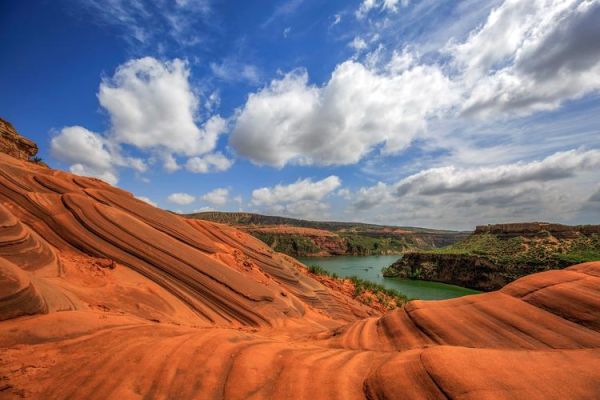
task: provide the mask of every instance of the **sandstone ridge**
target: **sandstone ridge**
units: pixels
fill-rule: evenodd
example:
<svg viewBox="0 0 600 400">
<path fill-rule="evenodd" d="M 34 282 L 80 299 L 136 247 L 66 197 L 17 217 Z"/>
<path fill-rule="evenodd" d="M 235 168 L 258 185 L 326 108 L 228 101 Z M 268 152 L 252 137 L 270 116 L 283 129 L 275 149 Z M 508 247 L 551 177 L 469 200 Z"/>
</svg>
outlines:
<svg viewBox="0 0 600 400">
<path fill-rule="evenodd" d="M 600 262 L 580 264 L 563 270 L 543 272 L 517 280 L 500 291 L 443 301 L 414 301 L 383 316 L 310 278 L 295 260 L 275 252 L 251 236 L 225 225 L 183 218 L 135 199 L 131 194 L 96 179 L 77 176 L 0 154 L 0 398 L 46 399 L 363 399 L 583 399 L 600 397 Z"/>
</svg>

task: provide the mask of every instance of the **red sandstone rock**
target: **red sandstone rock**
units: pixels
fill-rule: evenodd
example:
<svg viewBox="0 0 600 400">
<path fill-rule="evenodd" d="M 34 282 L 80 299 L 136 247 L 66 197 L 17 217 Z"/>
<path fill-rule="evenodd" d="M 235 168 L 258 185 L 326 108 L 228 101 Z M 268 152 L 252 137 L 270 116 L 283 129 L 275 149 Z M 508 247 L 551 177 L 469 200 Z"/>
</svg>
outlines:
<svg viewBox="0 0 600 400">
<path fill-rule="evenodd" d="M 445 301 L 416 301 L 382 316 L 366 318 L 372 310 L 304 275 L 293 259 L 276 253 L 255 238 L 225 225 L 187 219 L 155 208 L 101 181 L 55 171 L 0 154 L 0 398 L 50 399 L 408 399 L 588 399 L 600 397 L 600 262 L 581 264 L 564 270 L 545 272 L 517 280 L 500 291 Z"/>
<path fill-rule="evenodd" d="M 28 160 L 37 154 L 38 149 L 36 144 L 32 141 L 18 134 L 12 125 L 8 122 L 0 118 L 0 152 L 22 160 Z"/>
</svg>

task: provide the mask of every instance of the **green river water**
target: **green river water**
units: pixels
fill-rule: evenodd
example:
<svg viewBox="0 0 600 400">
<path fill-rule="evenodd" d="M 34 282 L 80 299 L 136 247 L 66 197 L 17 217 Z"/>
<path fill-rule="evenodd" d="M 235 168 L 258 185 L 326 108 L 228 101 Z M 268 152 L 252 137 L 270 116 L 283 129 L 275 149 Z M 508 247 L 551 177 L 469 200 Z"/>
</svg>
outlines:
<svg viewBox="0 0 600 400">
<path fill-rule="evenodd" d="M 382 276 L 381 269 L 390 265 L 401 257 L 396 255 L 394 256 L 344 256 L 322 257 L 299 257 L 298 259 L 307 266 L 314 265 L 318 265 L 330 273 L 336 273 L 341 277 L 349 277 L 354 276 L 377 283 L 381 284 L 385 287 L 395 289 L 411 299 L 447 299 L 466 295 L 480 293 L 477 291 L 462 287 L 435 282 L 393 278 L 385 278 Z"/>
</svg>

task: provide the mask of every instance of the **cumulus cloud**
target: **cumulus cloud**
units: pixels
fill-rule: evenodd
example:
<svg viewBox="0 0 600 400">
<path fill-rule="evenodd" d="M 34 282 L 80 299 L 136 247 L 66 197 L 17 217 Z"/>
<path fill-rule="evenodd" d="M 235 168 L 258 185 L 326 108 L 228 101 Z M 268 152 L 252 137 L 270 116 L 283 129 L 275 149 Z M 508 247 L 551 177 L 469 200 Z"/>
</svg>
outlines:
<svg viewBox="0 0 600 400">
<path fill-rule="evenodd" d="M 321 85 L 310 84 L 307 72 L 300 68 L 272 81 L 268 86 L 249 96 L 247 102 L 238 112 L 230 143 L 239 153 L 256 163 L 281 167 L 287 164 L 341 165 L 356 163 L 375 150 L 388 154 L 400 153 L 417 139 L 429 140 L 429 147 L 442 147 L 449 142 L 447 131 L 435 135 L 428 131 L 432 124 L 471 126 L 472 122 L 501 120 L 509 116 L 524 116 L 543 110 L 554 109 L 569 100 L 600 91 L 600 2 L 596 0 L 538 0 L 526 1 L 506 0 L 492 10 L 486 20 L 461 39 L 450 38 L 446 46 L 437 52 L 437 57 L 431 55 L 421 56 L 417 47 L 406 47 L 390 53 L 382 46 L 360 58 L 345 61 L 336 67 L 328 81 Z M 401 2 L 365 0 L 360 7 L 365 12 L 374 9 L 395 9 Z M 352 43 L 361 50 L 367 42 L 358 40 L 366 35 L 362 34 Z"/>
<path fill-rule="evenodd" d="M 200 157 L 193 157 L 189 159 L 186 163 L 186 169 L 191 172 L 198 173 L 220 172 L 228 170 L 233 164 L 233 162 L 221 153 L 217 152 L 216 153 L 208 154 L 204 156 Z"/>
<path fill-rule="evenodd" d="M 251 201 L 252 205 L 261 207 L 271 212 L 282 213 L 301 217 L 318 216 L 320 212 L 324 211 L 329 207 L 322 200 L 341 186 L 341 180 L 336 176 L 333 175 L 319 181 L 314 181 L 309 178 L 299 180 L 294 183 L 286 185 L 279 184 L 273 187 L 264 187 L 253 191 Z"/>
<path fill-rule="evenodd" d="M 109 112 L 112 124 L 111 135 L 116 142 L 133 145 L 141 149 L 149 149 L 190 156 L 206 153 L 214 149 L 219 135 L 223 133 L 227 123 L 220 116 L 213 116 L 200 127 L 195 122 L 199 104 L 198 98 L 191 88 L 189 82 L 189 70 L 185 62 L 178 59 L 162 62 L 150 56 L 129 61 L 118 67 L 112 78 L 103 80 L 100 86 L 98 97 L 101 105 Z"/>
<path fill-rule="evenodd" d="M 341 180 L 336 176 L 332 175 L 322 180 L 314 182 L 309 178 L 303 179 L 291 184 L 285 185 L 280 184 L 273 187 L 266 187 L 254 190 L 252 193 L 252 203 L 256 205 L 271 205 L 277 203 L 286 203 L 295 202 L 303 200 L 312 200 L 316 201 L 321 200 L 336 189 L 341 185 Z"/>
<path fill-rule="evenodd" d="M 116 167 L 121 166 L 127 166 L 132 168 L 139 172 L 145 172 L 147 168 L 146 163 L 141 159 L 121 156 L 118 151 L 105 138 L 80 126 L 64 127 L 58 135 L 51 139 L 51 153 L 55 158 L 70 164 L 70 172 L 80 175 L 96 177 L 102 179 L 111 184 L 116 184 L 118 180 L 116 171 Z"/>
<path fill-rule="evenodd" d="M 225 188 L 217 188 L 201 196 L 202 200 L 212 204 L 221 206 L 226 204 L 228 201 L 229 189 Z"/>
<path fill-rule="evenodd" d="M 245 105 L 238 114 L 235 127 L 230 138 L 230 143 L 240 154 L 249 158 L 256 163 L 281 167 L 288 163 L 327 165 L 356 163 L 378 145 L 383 145 L 382 152 L 395 153 L 406 148 L 417 134 L 425 129 L 427 119 L 433 117 L 456 99 L 452 84 L 437 68 L 425 65 L 406 65 L 404 69 L 390 68 L 376 70 L 354 61 L 347 61 L 337 66 L 330 79 L 324 86 L 319 87 L 308 84 L 308 73 L 303 70 L 296 70 L 279 79 L 273 80 L 270 85 L 258 92 L 250 95 Z"/>
<path fill-rule="evenodd" d="M 174 193 L 170 195 L 167 198 L 169 202 L 180 205 L 188 205 L 194 202 L 196 199 L 195 197 L 189 194 L 185 193 Z"/>
<path fill-rule="evenodd" d="M 463 70 L 461 78 L 467 94 L 462 110 L 464 114 L 484 117 L 501 113 L 528 114 L 535 111 L 554 109 L 567 99 L 575 98 L 600 89 L 600 23 L 600 2 L 591 0 L 550 1 L 546 0 L 518 1 L 507 0 L 491 12 L 485 24 L 473 32 L 464 43 L 449 46 L 450 54 L 454 59 L 455 66 Z"/>
<path fill-rule="evenodd" d="M 131 145 L 143 154 L 149 154 L 152 158 L 161 160 L 166 171 L 173 172 L 181 168 L 176 157 L 189 157 L 185 165 L 189 171 L 203 173 L 226 170 L 233 164 L 222 153 L 214 152 L 219 137 L 227 128 L 227 121 L 215 114 L 199 125 L 200 104 L 199 97 L 189 84 L 189 68 L 183 60 L 163 61 L 150 57 L 131 60 L 120 66 L 112 77 L 103 79 L 100 85 L 98 96 L 100 104 L 108 112 L 111 122 L 110 131 L 100 134 L 92 132 L 82 127 L 66 127 L 52 141 L 52 153 L 57 159 L 69 163 L 71 167 L 81 173 L 107 178 L 113 183 L 117 182 L 117 167 L 130 167 L 141 173 L 147 170 L 147 163 L 141 159 L 122 155 L 122 145 Z M 207 104 L 218 100 L 217 94 L 208 97 Z"/>
</svg>

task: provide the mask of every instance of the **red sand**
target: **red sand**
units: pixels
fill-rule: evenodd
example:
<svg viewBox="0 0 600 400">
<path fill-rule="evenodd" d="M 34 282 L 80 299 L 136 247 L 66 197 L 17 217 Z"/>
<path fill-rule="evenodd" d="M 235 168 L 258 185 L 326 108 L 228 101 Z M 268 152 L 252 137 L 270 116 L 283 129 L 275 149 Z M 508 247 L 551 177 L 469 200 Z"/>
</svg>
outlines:
<svg viewBox="0 0 600 400">
<path fill-rule="evenodd" d="M 600 262 L 583 264 L 560 271 L 551 271 L 523 278 L 496 292 L 437 302 L 416 301 L 382 316 L 340 292 L 327 287 L 301 272 L 292 258 L 276 253 L 251 236 L 224 225 L 183 218 L 136 200 L 132 195 L 96 180 L 55 171 L 0 154 L 0 398 L 71 399 L 421 399 L 447 398 L 466 399 L 581 399 L 600 398 Z"/>
</svg>

